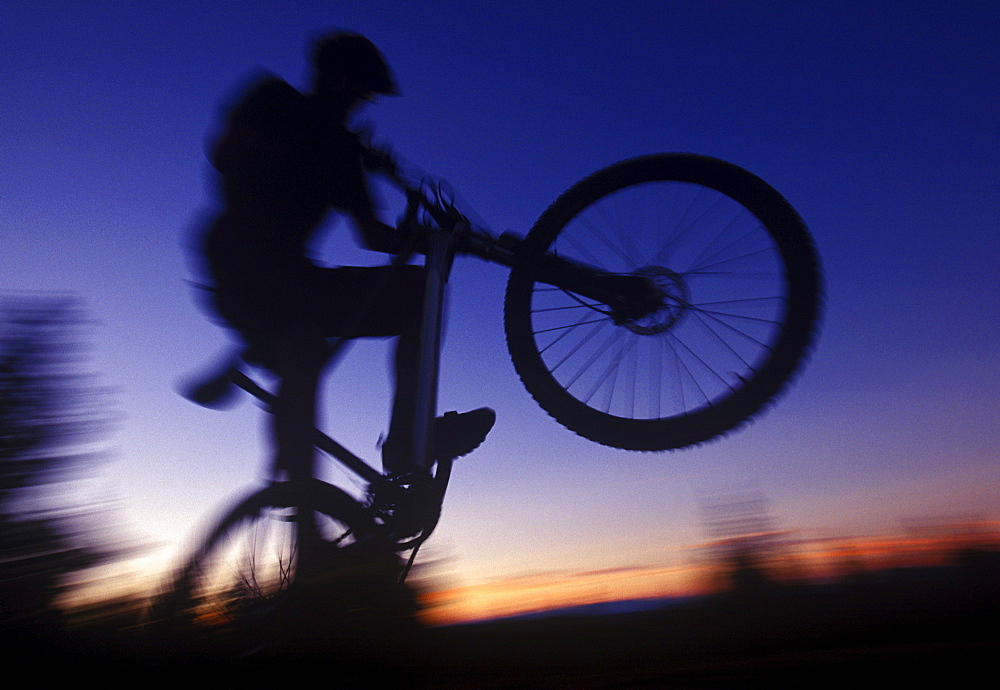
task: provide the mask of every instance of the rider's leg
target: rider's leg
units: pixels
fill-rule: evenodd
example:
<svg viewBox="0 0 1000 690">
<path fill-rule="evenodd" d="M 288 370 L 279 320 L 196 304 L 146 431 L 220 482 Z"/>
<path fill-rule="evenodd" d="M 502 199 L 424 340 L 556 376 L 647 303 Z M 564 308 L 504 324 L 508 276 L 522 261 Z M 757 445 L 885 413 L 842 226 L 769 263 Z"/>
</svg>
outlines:
<svg viewBox="0 0 1000 690">
<path fill-rule="evenodd" d="M 315 463 L 314 431 L 316 422 L 317 390 L 327 351 L 325 341 L 312 333 L 288 333 L 276 347 L 277 370 L 281 377 L 277 399 L 274 405 L 272 432 L 275 451 L 274 468 L 276 474 L 283 472 L 291 482 L 301 484 L 314 477 Z M 314 513 L 300 509 L 297 519 L 298 533 L 298 567 L 300 576 L 308 576 L 321 568 L 320 537 Z"/>
<path fill-rule="evenodd" d="M 416 327 L 401 333 L 396 343 L 395 358 L 395 372 L 396 388 L 389 433 L 382 449 L 383 468 L 388 474 L 419 473 L 427 470 L 416 467 L 416 451 L 414 447 L 415 417 L 419 373 L 420 333 Z M 431 430 L 433 459 L 452 458 L 464 455 L 480 445 L 495 422 L 495 413 L 486 407 L 460 414 L 452 412 L 436 419 Z"/>
<path fill-rule="evenodd" d="M 414 471 L 414 450 L 415 413 L 417 402 L 418 364 L 420 349 L 420 336 L 418 327 L 411 327 L 402 332 L 396 340 L 394 357 L 395 390 L 389 430 L 382 449 L 383 470 L 391 475 Z"/>
<path fill-rule="evenodd" d="M 314 435 L 313 430 L 316 425 L 316 394 L 323 367 L 323 341 L 298 340 L 290 338 L 278 347 L 278 372 L 281 377 L 277 399 L 274 405 L 274 422 L 271 429 L 273 445 L 276 449 L 274 470 L 285 472 L 290 480 L 308 479 L 312 477 L 315 461 Z"/>
<path fill-rule="evenodd" d="M 351 338 L 364 337 L 397 336 L 394 355 L 395 393 L 389 432 L 382 448 L 383 469 L 391 474 L 415 472 L 414 432 L 419 372 L 420 336 L 424 286 L 424 271 L 420 266 L 405 265 L 394 267 L 355 268 L 315 268 L 313 288 L 308 293 L 314 297 L 313 314 L 322 314 L 322 330 L 325 335 Z M 482 409 L 460 415 L 447 415 L 435 424 L 434 452 L 436 458 L 444 454 L 450 458 L 466 454 L 479 445 L 493 424 L 494 416 L 491 410 Z"/>
<path fill-rule="evenodd" d="M 315 276 L 316 288 L 312 294 L 318 296 L 314 309 L 323 315 L 322 327 L 324 335 L 350 338 L 395 336 L 393 367 L 395 390 L 389 433 L 383 446 L 383 465 L 386 472 L 399 473 L 412 471 L 414 414 L 416 404 L 420 329 L 424 282 L 424 271 L 420 266 L 405 265 L 394 267 L 344 267 L 332 269 L 316 269 Z"/>
</svg>

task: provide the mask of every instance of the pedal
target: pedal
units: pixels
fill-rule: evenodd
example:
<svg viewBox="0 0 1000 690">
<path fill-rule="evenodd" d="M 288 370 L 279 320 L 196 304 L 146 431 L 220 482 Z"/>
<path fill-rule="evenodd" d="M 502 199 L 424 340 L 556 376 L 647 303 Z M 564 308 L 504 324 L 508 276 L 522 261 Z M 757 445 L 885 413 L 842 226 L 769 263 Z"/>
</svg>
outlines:
<svg viewBox="0 0 1000 690">
<path fill-rule="evenodd" d="M 232 380 L 233 369 L 227 368 L 222 373 L 207 379 L 197 379 L 181 383 L 178 387 L 179 393 L 185 398 L 203 407 L 219 410 L 231 407 L 237 403 L 239 389 Z"/>
</svg>

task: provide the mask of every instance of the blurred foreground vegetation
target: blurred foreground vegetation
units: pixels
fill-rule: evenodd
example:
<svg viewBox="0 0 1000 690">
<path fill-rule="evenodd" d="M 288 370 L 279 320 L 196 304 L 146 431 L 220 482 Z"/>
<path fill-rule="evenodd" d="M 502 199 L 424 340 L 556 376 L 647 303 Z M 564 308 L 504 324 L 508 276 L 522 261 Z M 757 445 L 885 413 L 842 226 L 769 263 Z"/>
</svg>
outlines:
<svg viewBox="0 0 1000 690">
<path fill-rule="evenodd" d="M 123 556 L 128 549 L 113 536 L 107 505 L 96 505 L 81 489 L 103 458 L 99 443 L 110 427 L 108 396 L 89 373 L 82 339 L 83 316 L 74 299 L 62 297 L 7 297 L 0 299 L 0 630 L 6 650 L 59 643 L 65 639 L 66 621 L 60 602 L 81 573 Z"/>
</svg>

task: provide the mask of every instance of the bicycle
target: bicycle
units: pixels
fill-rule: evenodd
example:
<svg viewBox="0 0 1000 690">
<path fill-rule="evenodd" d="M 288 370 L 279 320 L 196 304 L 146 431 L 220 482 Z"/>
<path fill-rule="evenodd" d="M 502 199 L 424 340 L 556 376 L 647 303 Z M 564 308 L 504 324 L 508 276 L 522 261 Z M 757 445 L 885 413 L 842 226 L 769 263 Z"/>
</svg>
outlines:
<svg viewBox="0 0 1000 690">
<path fill-rule="evenodd" d="M 358 563 L 372 553 L 411 554 L 397 562 L 396 579 L 403 581 L 420 546 L 436 528 L 453 462 L 431 457 L 431 430 L 435 418 L 443 297 L 452 261 L 456 255 L 472 255 L 511 268 L 503 307 L 506 341 L 516 372 L 539 405 L 565 427 L 597 443 L 630 450 L 665 451 L 696 445 L 727 434 L 759 413 L 783 391 L 809 353 L 818 326 L 822 299 L 818 258 L 806 226 L 791 205 L 763 180 L 730 163 L 700 155 L 667 153 L 640 157 L 616 163 L 578 182 L 555 201 L 523 238 L 505 232 L 497 236 L 471 223 L 440 186 L 416 184 L 390 164 L 384 171 L 407 195 L 406 226 L 424 229 L 415 239 L 425 257 L 426 279 L 414 473 L 388 477 L 317 429 L 316 446 L 368 484 L 364 500 L 315 478 L 303 483 L 278 482 L 256 490 L 229 508 L 181 569 L 170 590 L 188 603 L 223 591 L 267 606 L 297 586 L 298 526 L 305 515 L 315 516 L 327 565 Z M 237 365 L 211 377 L 193 392 L 194 400 L 211 406 L 236 386 L 269 405 L 275 400 Z M 405 263 L 413 249 L 395 259 Z"/>
</svg>

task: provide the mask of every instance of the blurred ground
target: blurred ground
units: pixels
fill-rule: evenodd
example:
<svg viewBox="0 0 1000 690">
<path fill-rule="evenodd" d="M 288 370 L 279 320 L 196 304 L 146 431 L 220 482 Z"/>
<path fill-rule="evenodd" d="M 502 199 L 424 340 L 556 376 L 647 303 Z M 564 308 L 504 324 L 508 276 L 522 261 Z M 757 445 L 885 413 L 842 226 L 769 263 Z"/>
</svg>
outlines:
<svg viewBox="0 0 1000 690">
<path fill-rule="evenodd" d="M 299 649 L 284 646 L 243 648 L 235 655 L 226 631 L 178 630 L 169 635 L 153 634 L 138 622 L 138 609 L 124 606 L 78 622 L 29 655 L 15 656 L 47 671 L 98 672 L 108 680 L 127 676 L 210 680 L 225 685 L 257 687 L 296 678 L 352 687 L 386 685 L 394 687 L 652 687 L 683 688 L 840 686 L 886 680 L 963 687 L 990 677 L 1000 648 L 997 555 L 975 553 L 959 565 L 880 572 L 854 583 L 774 585 L 687 600 L 653 610 L 607 615 L 586 615 L 579 611 L 436 628 L 411 629 L 405 636 L 373 630 L 360 616 L 352 627 L 329 620 L 328 644 Z"/>
</svg>

